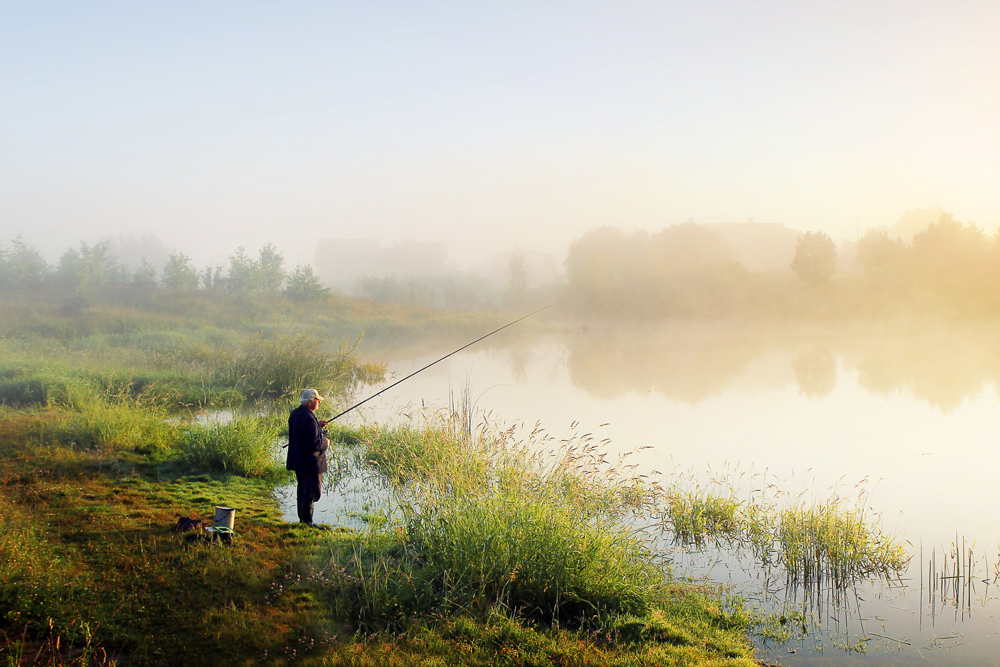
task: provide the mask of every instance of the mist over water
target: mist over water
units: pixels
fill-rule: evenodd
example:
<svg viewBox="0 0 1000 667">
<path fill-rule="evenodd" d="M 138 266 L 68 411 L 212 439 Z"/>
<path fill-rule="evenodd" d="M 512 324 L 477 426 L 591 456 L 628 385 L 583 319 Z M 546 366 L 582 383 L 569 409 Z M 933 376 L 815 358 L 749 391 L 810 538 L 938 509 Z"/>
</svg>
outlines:
<svg viewBox="0 0 1000 667">
<path fill-rule="evenodd" d="M 429 369 L 350 415 L 351 421 L 404 419 L 447 406 L 468 386 L 479 418 L 533 426 L 536 421 L 557 438 L 586 432 L 607 441 L 610 456 L 635 451 L 627 460 L 649 475 L 683 475 L 706 484 L 722 480 L 744 498 L 768 484 L 790 499 L 861 498 L 886 532 L 906 542 L 913 557 L 902 588 L 877 584 L 849 592 L 866 602 L 841 609 L 812 599 L 812 613 L 822 632 L 797 646 L 795 656 L 775 648 L 783 664 L 843 664 L 829 654 L 861 664 L 913 664 L 925 659 L 937 664 L 984 664 L 991 639 L 1000 628 L 992 618 L 999 611 L 992 582 L 1000 556 L 1000 519 L 995 512 L 996 430 L 1000 420 L 1000 359 L 996 324 L 914 323 L 780 326 L 748 323 L 670 323 L 641 326 L 575 325 L 562 332 L 535 336 L 504 334 Z M 939 567 L 955 550 L 955 539 L 974 551 L 976 575 L 961 608 L 938 600 L 932 607 L 918 583 L 933 549 Z M 744 557 L 714 551 L 700 554 L 681 549 L 673 555 L 681 570 L 732 583 L 752 600 L 762 601 L 762 574 Z M 415 355 L 384 353 L 390 369 L 399 378 L 449 351 L 444 348 Z M 907 640 L 906 644 L 869 636 L 869 655 L 847 655 L 837 647 L 873 633 Z M 765 605 L 807 606 L 796 594 Z M 953 631 L 962 637 L 936 645 L 931 644 Z"/>
</svg>

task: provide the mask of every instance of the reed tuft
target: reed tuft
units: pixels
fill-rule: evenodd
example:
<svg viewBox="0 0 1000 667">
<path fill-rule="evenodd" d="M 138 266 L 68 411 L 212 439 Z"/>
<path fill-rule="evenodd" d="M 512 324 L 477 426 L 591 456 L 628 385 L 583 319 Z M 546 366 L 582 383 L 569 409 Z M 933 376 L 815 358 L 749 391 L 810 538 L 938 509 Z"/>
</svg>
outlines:
<svg viewBox="0 0 1000 667">
<path fill-rule="evenodd" d="M 634 481 L 619 476 L 579 443 L 541 453 L 512 439 L 510 431 L 469 438 L 444 425 L 417 431 L 407 426 L 389 430 L 370 429 L 366 436 L 366 458 L 388 490 L 389 500 L 379 520 L 349 546 L 331 547 L 322 567 L 329 583 L 327 599 L 344 615 L 372 628 L 405 626 L 407 619 L 459 614 L 485 620 L 492 612 L 561 624 L 594 626 L 617 614 L 647 614 L 663 591 L 664 569 L 646 542 L 631 526 L 646 497 L 636 491 Z"/>
<path fill-rule="evenodd" d="M 248 477 L 262 477 L 282 469 L 278 460 L 278 442 L 282 427 L 280 418 L 248 414 L 235 416 L 232 420 L 225 422 L 216 421 L 206 425 L 193 425 L 189 427 L 179 446 L 178 464 L 195 472 L 213 472 L 228 473 Z"/>
</svg>

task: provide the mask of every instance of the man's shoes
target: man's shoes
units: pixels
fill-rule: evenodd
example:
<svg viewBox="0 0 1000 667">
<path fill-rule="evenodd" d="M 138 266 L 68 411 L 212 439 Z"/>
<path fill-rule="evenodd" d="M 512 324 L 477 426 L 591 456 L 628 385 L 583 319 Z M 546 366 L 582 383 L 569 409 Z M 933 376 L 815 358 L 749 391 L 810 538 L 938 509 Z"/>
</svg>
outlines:
<svg viewBox="0 0 1000 667">
<path fill-rule="evenodd" d="M 331 529 L 329 526 L 315 523 L 313 522 L 300 522 L 307 526 L 319 530 L 326 531 L 330 531 Z"/>
</svg>

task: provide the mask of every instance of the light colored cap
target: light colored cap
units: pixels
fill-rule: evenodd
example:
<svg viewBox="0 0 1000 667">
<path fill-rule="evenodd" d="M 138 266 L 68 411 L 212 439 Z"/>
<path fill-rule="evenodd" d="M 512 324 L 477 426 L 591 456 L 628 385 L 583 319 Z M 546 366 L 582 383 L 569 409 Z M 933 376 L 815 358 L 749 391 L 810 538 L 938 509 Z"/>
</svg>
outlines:
<svg viewBox="0 0 1000 667">
<path fill-rule="evenodd" d="M 321 401 L 325 399 L 319 394 L 317 390 L 310 388 L 303 390 L 301 397 L 301 402 L 303 403 L 310 400 L 317 399 Z"/>
</svg>

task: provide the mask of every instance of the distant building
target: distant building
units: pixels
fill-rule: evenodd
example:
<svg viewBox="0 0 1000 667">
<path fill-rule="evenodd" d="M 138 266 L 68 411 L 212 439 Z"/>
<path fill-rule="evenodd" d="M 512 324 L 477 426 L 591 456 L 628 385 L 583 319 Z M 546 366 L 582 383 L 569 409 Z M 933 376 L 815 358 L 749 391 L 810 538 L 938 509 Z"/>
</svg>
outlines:
<svg viewBox="0 0 1000 667">
<path fill-rule="evenodd" d="M 435 276 L 444 274 L 447 270 L 448 254 L 446 242 L 414 241 L 406 240 L 385 248 L 375 239 L 323 239 L 318 241 L 313 267 L 323 282 L 334 287 L 351 290 L 361 278 L 395 276 L 399 278 Z"/>
<path fill-rule="evenodd" d="M 900 239 L 905 243 L 909 244 L 917 233 L 924 231 L 929 225 L 938 221 L 945 212 L 940 206 L 923 209 L 917 208 L 905 211 L 893 226 L 887 229 L 883 228 L 876 228 L 877 231 L 886 231 L 890 239 Z"/>
<path fill-rule="evenodd" d="M 718 234 L 728 243 L 735 254 L 738 261 L 748 269 L 755 272 L 778 271 L 790 271 L 790 265 L 794 257 L 798 236 L 802 233 L 788 228 L 780 223 L 757 223 L 750 221 L 744 223 L 702 223 L 701 226 Z"/>
</svg>

